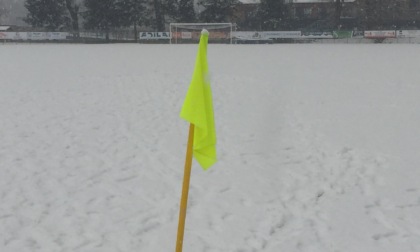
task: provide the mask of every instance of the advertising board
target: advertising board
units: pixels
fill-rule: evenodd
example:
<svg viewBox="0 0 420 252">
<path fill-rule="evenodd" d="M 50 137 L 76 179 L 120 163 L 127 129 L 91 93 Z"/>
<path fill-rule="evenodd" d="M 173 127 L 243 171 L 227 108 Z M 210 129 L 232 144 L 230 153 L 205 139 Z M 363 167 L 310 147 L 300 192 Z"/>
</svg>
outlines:
<svg viewBox="0 0 420 252">
<path fill-rule="evenodd" d="M 7 40 L 27 40 L 27 32 L 0 32 L 0 39 Z"/>
<path fill-rule="evenodd" d="M 66 32 L 48 32 L 46 36 L 47 36 L 48 40 L 64 40 L 70 35 Z"/>
<path fill-rule="evenodd" d="M 254 39 L 252 40 L 259 39 L 264 39 L 262 40 L 269 39 L 279 39 L 296 38 L 300 38 L 301 36 L 301 32 L 299 31 L 270 31 L 252 32 L 238 31 L 236 32 L 232 32 L 232 36 L 235 38 L 240 39 Z"/>
<path fill-rule="evenodd" d="M 420 38 L 420 30 L 397 30 L 396 33 L 397 38 Z"/>
<path fill-rule="evenodd" d="M 139 38 L 142 39 L 171 39 L 170 32 L 140 32 L 139 34 Z"/>
<path fill-rule="evenodd" d="M 28 32 L 27 34 L 28 40 L 46 40 L 47 38 L 47 33 L 45 32 Z"/>
<path fill-rule="evenodd" d="M 353 36 L 353 31 L 333 31 L 333 36 L 335 39 L 339 39 L 350 38 Z"/>
<path fill-rule="evenodd" d="M 384 30 L 382 31 L 365 31 L 364 33 L 364 37 L 367 38 L 371 39 L 388 38 L 395 38 L 396 36 L 396 31 L 394 30 Z"/>
<path fill-rule="evenodd" d="M 181 32 L 181 38 L 184 39 L 192 39 L 192 32 Z"/>
<path fill-rule="evenodd" d="M 315 39 L 330 39 L 334 38 L 332 32 L 305 32 L 303 33 L 302 34 L 302 38 Z"/>
</svg>

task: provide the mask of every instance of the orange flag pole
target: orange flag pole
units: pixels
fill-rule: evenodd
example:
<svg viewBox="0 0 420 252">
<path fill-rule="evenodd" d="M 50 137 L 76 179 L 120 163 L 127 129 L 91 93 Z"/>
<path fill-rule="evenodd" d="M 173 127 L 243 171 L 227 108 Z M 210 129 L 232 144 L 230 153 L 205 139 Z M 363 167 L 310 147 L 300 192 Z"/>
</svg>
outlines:
<svg viewBox="0 0 420 252">
<path fill-rule="evenodd" d="M 193 152 L 194 130 L 194 124 L 190 124 L 189 131 L 188 141 L 186 155 L 183 184 L 181 200 L 180 205 L 179 220 L 177 237 L 176 248 L 176 252 L 182 252 L 184 233 L 187 208 L 189 188 L 191 171 Z"/>
</svg>

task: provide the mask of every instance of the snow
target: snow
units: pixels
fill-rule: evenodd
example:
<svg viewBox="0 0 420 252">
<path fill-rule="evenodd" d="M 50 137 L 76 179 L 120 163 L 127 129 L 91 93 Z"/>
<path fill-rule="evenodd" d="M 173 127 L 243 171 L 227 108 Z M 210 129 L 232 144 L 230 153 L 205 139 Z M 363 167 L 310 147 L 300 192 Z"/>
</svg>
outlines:
<svg viewBox="0 0 420 252">
<path fill-rule="evenodd" d="M 218 137 L 219 162 L 206 173 L 194 161 L 183 251 L 347 252 L 364 251 L 374 252 L 420 251 L 420 168 L 420 99 L 418 45 L 211 45 L 208 49 Z M 178 116 L 192 73 L 197 45 L 100 45 L 2 44 L 0 48 L 1 61 L 0 126 L 0 252 L 63 252 L 174 251 L 188 126 Z"/>
</svg>

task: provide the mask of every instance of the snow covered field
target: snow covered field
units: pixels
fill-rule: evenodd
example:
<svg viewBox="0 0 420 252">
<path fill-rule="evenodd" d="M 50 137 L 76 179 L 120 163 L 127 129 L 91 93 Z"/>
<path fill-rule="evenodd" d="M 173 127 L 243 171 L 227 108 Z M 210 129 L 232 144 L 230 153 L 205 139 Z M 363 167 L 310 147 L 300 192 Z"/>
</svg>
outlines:
<svg viewBox="0 0 420 252">
<path fill-rule="evenodd" d="M 420 251 L 420 51 L 419 45 L 210 45 L 208 53 L 212 82 L 218 140 L 219 162 L 206 173 L 194 162 L 184 245 L 184 252 L 411 252 Z M 174 251 L 188 126 L 178 115 L 192 74 L 197 45 L 17 45 L 0 45 L 0 252 L 157 252 Z"/>
</svg>

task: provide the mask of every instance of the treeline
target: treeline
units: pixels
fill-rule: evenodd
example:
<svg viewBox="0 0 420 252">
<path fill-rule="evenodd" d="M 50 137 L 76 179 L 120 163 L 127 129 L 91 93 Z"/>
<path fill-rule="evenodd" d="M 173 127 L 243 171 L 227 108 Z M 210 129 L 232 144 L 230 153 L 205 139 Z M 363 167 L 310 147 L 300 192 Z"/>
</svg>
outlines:
<svg viewBox="0 0 420 252">
<path fill-rule="evenodd" d="M 234 8 L 238 1 L 236 0 L 199 0 L 197 8 L 195 8 L 194 0 L 84 0 L 80 2 L 76 0 L 25 0 L 25 6 L 28 12 L 25 22 L 35 27 L 46 29 L 52 31 L 69 31 L 78 32 L 80 28 L 79 25 L 88 30 L 97 30 L 102 31 L 108 34 L 110 30 L 118 28 L 130 27 L 134 27 L 134 33 L 137 34 L 137 26 L 149 27 L 156 31 L 165 31 L 166 24 L 170 22 L 227 22 L 233 14 Z M 195 9 L 201 10 L 198 14 Z"/>
<path fill-rule="evenodd" d="M 25 6 L 29 12 L 24 21 L 35 27 L 51 31 L 70 31 L 77 34 L 81 25 L 84 30 L 94 30 L 104 32 L 108 35 L 111 30 L 130 27 L 137 36 L 137 30 L 139 26 L 155 31 L 165 31 L 168 23 L 175 22 L 228 22 L 237 23 L 240 30 L 303 30 L 308 27 L 312 29 L 342 29 L 348 14 L 352 17 L 351 22 L 346 28 L 373 29 L 399 29 L 420 24 L 420 18 L 419 0 L 357 0 L 351 3 L 346 3 L 342 0 L 331 0 L 327 3 L 315 4 L 312 9 L 313 14 L 307 15 L 300 5 L 281 0 L 262 0 L 251 9 L 247 9 L 237 0 L 83 0 L 25 0 Z M 314 18 L 313 13 L 319 13 Z"/>
<path fill-rule="evenodd" d="M 206 23 L 221 22 L 236 22 L 239 26 L 261 30 L 275 30 L 290 29 L 289 19 L 291 12 L 289 6 L 281 0 L 261 0 L 259 4 L 249 12 L 237 12 L 241 6 L 241 2 L 237 0 L 142 0 L 25 0 L 25 6 L 29 13 L 24 21 L 35 27 L 47 29 L 51 31 L 78 31 L 80 24 L 84 29 L 97 30 L 107 32 L 115 28 L 134 27 L 135 34 L 137 26 L 148 27 L 156 31 L 165 31 L 168 23 L 175 22 L 202 22 Z"/>
</svg>

